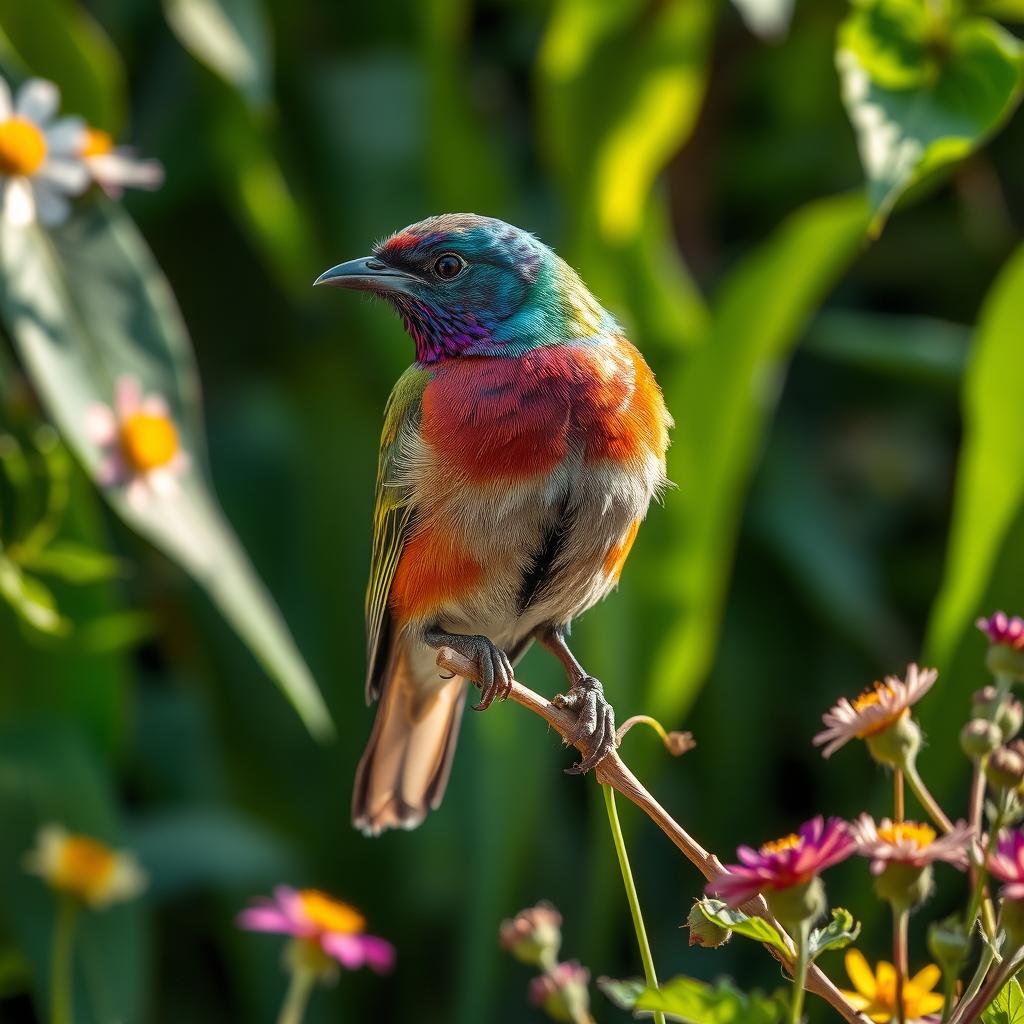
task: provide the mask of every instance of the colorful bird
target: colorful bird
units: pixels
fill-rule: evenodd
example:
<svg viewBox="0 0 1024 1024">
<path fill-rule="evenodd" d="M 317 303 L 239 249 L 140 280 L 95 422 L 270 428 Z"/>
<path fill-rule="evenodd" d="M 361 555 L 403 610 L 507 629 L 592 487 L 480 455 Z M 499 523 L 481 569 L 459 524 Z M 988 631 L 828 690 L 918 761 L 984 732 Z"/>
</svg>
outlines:
<svg viewBox="0 0 1024 1024">
<path fill-rule="evenodd" d="M 571 688 L 554 702 L 578 713 L 578 738 L 588 737 L 592 753 L 570 771 L 587 772 L 616 745 L 614 715 L 598 681 L 585 671 L 565 642 L 571 622 L 614 589 L 649 504 L 665 485 L 665 455 L 671 421 L 652 370 L 571 267 L 533 235 L 494 218 L 450 213 L 416 223 L 376 245 L 372 256 L 340 264 L 322 274 L 315 283 L 364 290 L 386 299 L 399 313 L 416 346 L 416 361 L 399 379 L 387 404 L 378 473 L 370 579 L 366 599 L 368 650 L 367 699 L 381 702 L 355 781 L 352 820 L 367 835 L 395 827 L 413 828 L 440 802 L 448 779 L 466 691 L 465 679 L 444 677 L 435 662 L 438 649 L 448 646 L 475 663 L 483 691 L 477 711 L 510 693 L 514 665 L 534 639 L 554 654 L 565 668 Z"/>
</svg>

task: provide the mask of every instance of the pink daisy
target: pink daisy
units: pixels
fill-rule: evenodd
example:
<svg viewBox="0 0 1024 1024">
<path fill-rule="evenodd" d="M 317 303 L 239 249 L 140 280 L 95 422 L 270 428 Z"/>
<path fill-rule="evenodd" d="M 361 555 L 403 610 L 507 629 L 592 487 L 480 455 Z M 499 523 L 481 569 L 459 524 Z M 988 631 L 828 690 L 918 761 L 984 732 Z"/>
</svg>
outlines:
<svg viewBox="0 0 1024 1024">
<path fill-rule="evenodd" d="M 957 822 L 952 832 L 941 837 L 928 825 L 907 821 L 894 823 L 886 817 L 878 823 L 868 814 L 862 814 L 851 826 L 851 832 L 856 842 L 856 853 L 871 858 L 871 872 L 875 875 L 881 874 L 889 864 L 901 864 L 916 868 L 922 868 L 937 861 L 948 863 L 961 870 L 966 870 L 968 863 L 968 851 L 974 831 L 965 821 Z"/>
<path fill-rule="evenodd" d="M 1001 892 L 1002 897 L 1010 902 L 1024 900 L 1024 831 L 1020 830 L 1004 831 L 998 839 L 997 846 L 989 858 L 988 867 L 992 875 L 1004 883 Z"/>
<path fill-rule="evenodd" d="M 1002 611 L 998 611 L 988 618 L 979 618 L 976 622 L 977 627 L 987 635 L 992 645 L 1005 646 L 1017 651 L 1024 651 L 1024 619 L 1017 616 L 1009 617 Z"/>
</svg>

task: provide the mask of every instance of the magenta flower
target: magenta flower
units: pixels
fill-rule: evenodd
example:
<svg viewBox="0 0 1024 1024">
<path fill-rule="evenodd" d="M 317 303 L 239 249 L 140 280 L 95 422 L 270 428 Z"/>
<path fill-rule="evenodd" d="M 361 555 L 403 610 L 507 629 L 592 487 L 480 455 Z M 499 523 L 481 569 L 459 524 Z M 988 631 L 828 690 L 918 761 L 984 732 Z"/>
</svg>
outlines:
<svg viewBox="0 0 1024 1024">
<path fill-rule="evenodd" d="M 988 867 L 992 875 L 1004 883 L 1001 892 L 1002 897 L 1008 901 L 1024 901 L 1024 830 L 1014 830 L 1000 834 L 996 850 L 989 856 Z"/>
<path fill-rule="evenodd" d="M 834 817 L 826 821 L 820 815 L 800 827 L 799 832 L 761 846 L 759 851 L 744 845 L 736 850 L 741 864 L 726 866 L 727 873 L 708 883 L 704 892 L 721 899 L 733 907 L 738 907 L 764 891 L 780 891 L 809 882 L 826 869 L 848 858 L 854 851 L 856 845 L 846 822 Z"/>
<path fill-rule="evenodd" d="M 876 824 L 873 818 L 865 812 L 851 825 L 851 832 L 857 844 L 856 853 L 871 859 L 870 871 L 877 876 L 891 864 L 899 864 L 920 870 L 937 861 L 948 863 L 960 870 L 966 870 L 968 863 L 968 851 L 974 831 L 965 821 L 958 822 L 952 832 L 940 838 L 930 825 L 907 821 L 894 823 L 886 817 Z"/>
<path fill-rule="evenodd" d="M 1024 651 L 1024 619 L 1017 616 L 1009 617 L 1002 611 L 998 611 L 988 618 L 979 618 L 976 622 L 977 627 L 987 635 L 992 645 L 1005 646 L 1017 651 Z"/>
<path fill-rule="evenodd" d="M 311 889 L 298 890 L 285 886 L 275 888 L 273 899 L 262 899 L 238 915 L 237 922 L 243 929 L 291 936 L 318 946 L 326 954 L 347 969 L 355 970 L 365 965 L 378 973 L 386 973 L 394 967 L 395 953 L 393 946 L 384 939 L 364 933 L 365 918 L 354 908 L 320 891 Z"/>
</svg>

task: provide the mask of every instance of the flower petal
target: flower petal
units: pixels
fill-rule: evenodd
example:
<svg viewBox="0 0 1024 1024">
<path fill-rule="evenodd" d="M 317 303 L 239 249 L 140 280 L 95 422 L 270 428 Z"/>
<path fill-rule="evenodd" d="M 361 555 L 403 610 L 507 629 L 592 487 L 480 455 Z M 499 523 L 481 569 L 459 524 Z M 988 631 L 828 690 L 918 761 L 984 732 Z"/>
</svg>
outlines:
<svg viewBox="0 0 1024 1024">
<path fill-rule="evenodd" d="M 852 948 L 846 952 L 844 963 L 848 975 L 856 990 L 872 1001 L 878 992 L 875 977 L 864 955 L 858 949 Z"/>
<path fill-rule="evenodd" d="M 70 213 L 70 204 L 66 197 L 56 188 L 35 177 L 32 184 L 37 215 L 39 222 L 48 226 L 54 226 L 64 222 Z"/>
<path fill-rule="evenodd" d="M 36 214 L 35 198 L 31 187 L 26 179 L 16 177 L 7 180 L 3 196 L 3 216 L 7 223 L 20 227 L 24 227 L 34 222 Z"/>
<path fill-rule="evenodd" d="M 102 446 L 110 445 L 117 437 L 117 421 L 113 411 L 110 407 L 102 403 L 96 402 L 88 406 L 85 412 L 84 423 L 86 434 L 93 443 Z"/>
<path fill-rule="evenodd" d="M 6 80 L 0 77 L 0 120 L 8 120 L 13 112 L 12 97 L 10 87 Z"/>
<path fill-rule="evenodd" d="M 81 194 L 88 186 L 90 181 L 89 173 L 84 163 L 73 159 L 61 157 L 50 157 L 34 177 L 35 180 L 41 180 L 47 182 L 50 186 L 73 195 Z"/>
<path fill-rule="evenodd" d="M 322 949 L 346 968 L 352 970 L 360 968 L 366 960 L 365 952 L 360 937 L 352 934 L 326 933 L 321 937 L 320 942 Z"/>
<path fill-rule="evenodd" d="M 142 398 L 142 390 L 138 378 L 130 374 L 119 377 L 115 386 L 115 408 L 119 419 L 123 419 L 137 412 L 141 406 Z"/>
<path fill-rule="evenodd" d="M 294 934 L 294 926 L 288 916 L 275 906 L 265 905 L 250 907 L 239 913 L 236 919 L 238 926 L 246 930 L 282 934 Z"/>
<path fill-rule="evenodd" d="M 14 105 L 15 115 L 31 120 L 38 124 L 42 124 L 50 120 L 56 112 L 59 104 L 59 91 L 55 83 L 39 78 L 34 78 L 27 81 L 18 91 Z"/>
<path fill-rule="evenodd" d="M 922 994 L 927 994 L 934 988 L 941 978 L 941 969 L 932 963 L 924 968 L 911 978 L 909 983 L 921 991 Z"/>
</svg>

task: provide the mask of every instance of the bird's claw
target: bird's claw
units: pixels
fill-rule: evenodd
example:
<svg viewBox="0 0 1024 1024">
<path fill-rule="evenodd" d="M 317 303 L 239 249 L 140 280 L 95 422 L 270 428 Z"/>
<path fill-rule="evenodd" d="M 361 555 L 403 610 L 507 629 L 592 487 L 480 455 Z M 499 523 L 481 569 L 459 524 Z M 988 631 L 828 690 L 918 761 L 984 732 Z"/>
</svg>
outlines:
<svg viewBox="0 0 1024 1024">
<path fill-rule="evenodd" d="M 497 699 L 505 701 L 511 693 L 514 676 L 513 666 L 505 652 L 483 636 L 468 637 L 467 650 L 460 652 L 475 662 L 478 668 L 481 693 L 481 700 L 472 706 L 474 711 L 484 711 Z"/>
<path fill-rule="evenodd" d="M 584 774 L 597 766 L 607 755 L 615 750 L 617 745 L 614 710 L 604 696 L 602 684 L 595 678 L 587 676 L 580 680 L 565 694 L 560 694 L 553 698 L 552 704 L 559 708 L 577 713 L 577 721 L 569 741 L 576 745 L 585 742 L 591 752 L 577 764 L 565 770 L 566 774 L 575 775 Z"/>
</svg>

